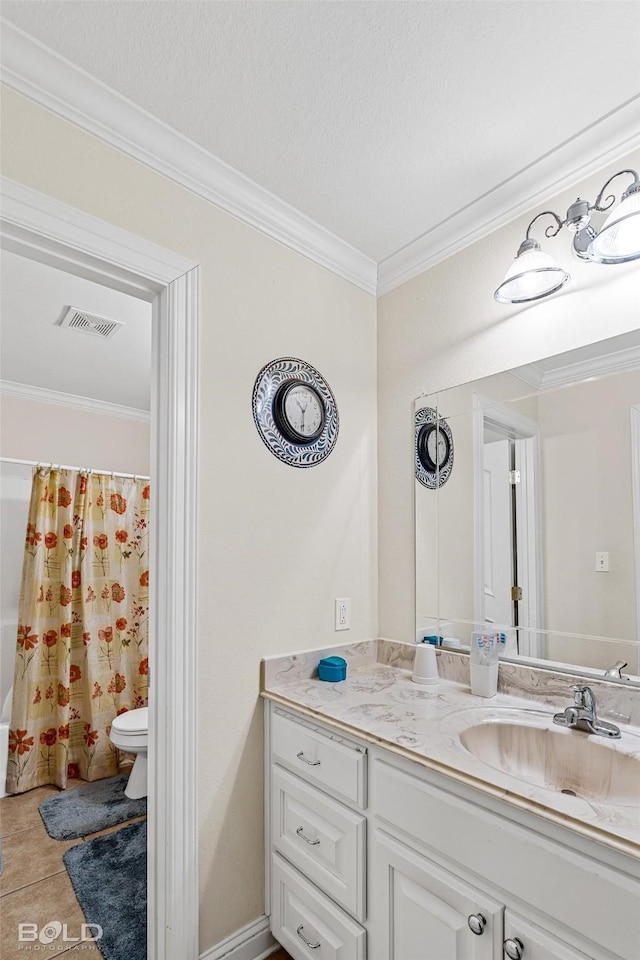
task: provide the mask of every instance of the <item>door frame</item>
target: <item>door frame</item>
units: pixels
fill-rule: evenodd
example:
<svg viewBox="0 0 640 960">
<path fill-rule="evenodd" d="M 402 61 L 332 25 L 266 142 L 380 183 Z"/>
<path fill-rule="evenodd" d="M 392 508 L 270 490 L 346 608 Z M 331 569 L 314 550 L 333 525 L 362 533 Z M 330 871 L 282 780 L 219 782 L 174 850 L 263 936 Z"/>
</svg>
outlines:
<svg viewBox="0 0 640 960">
<path fill-rule="evenodd" d="M 539 423 L 510 409 L 508 405 L 475 393 L 473 399 L 474 545 L 474 619 L 477 624 L 483 623 L 484 559 L 483 496 L 484 442 L 485 424 L 504 436 L 516 440 L 516 466 L 521 472 L 524 482 L 516 486 L 517 513 L 524 521 L 518 528 L 517 554 L 519 583 L 527 600 L 525 608 L 526 626 L 519 636 L 519 655 L 538 658 L 544 656 L 542 631 L 544 614 L 542 540 L 542 509 Z"/>
<path fill-rule="evenodd" d="M 632 506 L 634 541 L 635 567 L 636 640 L 636 662 L 634 672 L 640 675 L 640 404 L 633 404 L 630 409 L 631 444 Z"/>
<path fill-rule="evenodd" d="M 149 706 L 148 901 L 148 956 L 158 960 L 198 960 L 197 768 L 197 658 L 198 398 L 199 266 L 195 262 L 7 178 L 0 179 L 0 244 L 3 248 L 116 289 L 152 303 L 153 328 L 151 425 L 152 525 L 150 613 L 152 628 L 149 640 L 152 669 Z"/>
</svg>

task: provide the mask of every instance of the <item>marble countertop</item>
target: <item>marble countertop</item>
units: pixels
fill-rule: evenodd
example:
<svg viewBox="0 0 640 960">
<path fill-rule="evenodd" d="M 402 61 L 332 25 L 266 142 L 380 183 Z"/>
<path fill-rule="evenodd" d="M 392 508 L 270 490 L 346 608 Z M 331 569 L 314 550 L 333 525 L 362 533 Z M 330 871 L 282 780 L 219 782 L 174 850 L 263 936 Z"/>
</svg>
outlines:
<svg viewBox="0 0 640 960">
<path fill-rule="evenodd" d="M 605 782 L 602 786 L 603 796 L 597 798 L 565 795 L 558 789 L 538 784 L 480 761 L 461 745 L 458 733 L 482 719 L 522 719 L 526 710 L 527 724 L 545 727 L 558 707 L 559 698 L 567 706 L 567 677 L 562 678 L 561 694 L 554 690 L 548 674 L 538 681 L 539 697 L 522 697 L 523 677 L 515 684 L 518 695 L 501 689 L 491 700 L 473 696 L 464 675 L 469 660 L 453 653 L 439 656 L 440 680 L 436 688 L 417 685 L 411 679 L 412 646 L 370 641 L 342 647 L 263 660 L 262 695 L 400 754 L 485 793 L 560 824 L 611 847 L 640 858 L 640 782 L 636 796 L 631 788 L 622 804 L 607 803 Z M 640 727 L 620 723 L 622 739 L 606 741 L 578 731 L 555 728 L 559 736 L 588 738 L 602 743 L 604 749 L 626 754 L 640 761 Z M 315 669 L 319 656 L 329 653 L 344 656 L 349 663 L 347 680 L 336 683 L 319 682 Z M 560 781 L 564 787 L 577 789 L 575 783 Z M 509 665 L 504 664 L 504 674 L 509 675 Z"/>
</svg>

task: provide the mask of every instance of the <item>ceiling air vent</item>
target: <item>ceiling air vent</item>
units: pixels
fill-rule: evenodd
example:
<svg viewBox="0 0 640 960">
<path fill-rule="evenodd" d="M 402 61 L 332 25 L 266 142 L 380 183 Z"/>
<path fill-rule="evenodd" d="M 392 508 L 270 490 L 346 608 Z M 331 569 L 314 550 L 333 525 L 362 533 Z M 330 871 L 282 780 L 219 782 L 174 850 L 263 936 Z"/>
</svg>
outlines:
<svg viewBox="0 0 640 960">
<path fill-rule="evenodd" d="M 57 323 L 62 327 L 68 327 L 80 332 L 105 339 L 112 339 L 120 328 L 124 326 L 123 322 L 93 315 L 72 306 L 67 308 L 62 317 Z"/>
</svg>

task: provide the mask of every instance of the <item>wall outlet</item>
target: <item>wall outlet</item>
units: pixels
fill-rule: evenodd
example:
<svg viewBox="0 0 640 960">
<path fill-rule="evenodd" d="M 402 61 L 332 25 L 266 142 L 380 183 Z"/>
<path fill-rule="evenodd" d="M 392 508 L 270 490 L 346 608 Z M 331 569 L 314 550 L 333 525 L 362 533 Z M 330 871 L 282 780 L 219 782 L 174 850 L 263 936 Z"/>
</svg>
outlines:
<svg viewBox="0 0 640 960">
<path fill-rule="evenodd" d="M 335 598 L 334 614 L 335 616 L 335 631 L 350 630 L 351 622 L 351 598 Z"/>
<path fill-rule="evenodd" d="M 609 572 L 609 553 L 605 551 L 596 552 L 596 564 L 595 568 L 597 572 Z"/>
</svg>

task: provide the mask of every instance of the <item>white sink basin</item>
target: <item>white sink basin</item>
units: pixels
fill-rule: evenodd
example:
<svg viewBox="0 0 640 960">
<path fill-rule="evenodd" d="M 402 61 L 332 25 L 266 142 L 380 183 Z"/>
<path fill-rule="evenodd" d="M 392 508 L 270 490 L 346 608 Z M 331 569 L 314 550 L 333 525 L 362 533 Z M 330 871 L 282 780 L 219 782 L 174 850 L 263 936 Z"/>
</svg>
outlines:
<svg viewBox="0 0 640 960">
<path fill-rule="evenodd" d="M 442 722 L 443 732 L 454 734 L 461 746 L 476 759 L 494 769 L 535 786 L 561 793 L 573 794 L 587 800 L 619 806 L 637 806 L 640 801 L 640 737 L 624 732 L 621 740 L 612 741 L 579 731 L 562 728 L 553 724 L 551 712 L 489 708 L 458 711 Z"/>
</svg>

